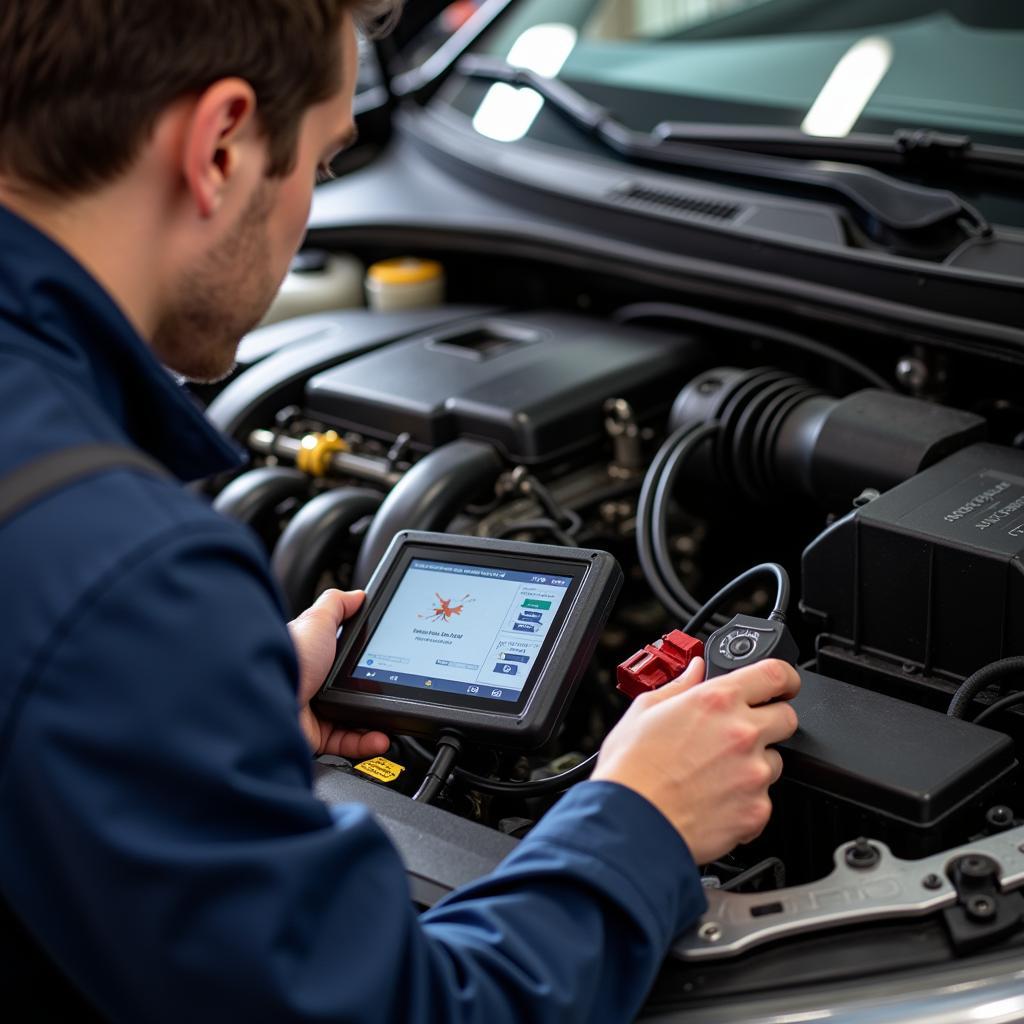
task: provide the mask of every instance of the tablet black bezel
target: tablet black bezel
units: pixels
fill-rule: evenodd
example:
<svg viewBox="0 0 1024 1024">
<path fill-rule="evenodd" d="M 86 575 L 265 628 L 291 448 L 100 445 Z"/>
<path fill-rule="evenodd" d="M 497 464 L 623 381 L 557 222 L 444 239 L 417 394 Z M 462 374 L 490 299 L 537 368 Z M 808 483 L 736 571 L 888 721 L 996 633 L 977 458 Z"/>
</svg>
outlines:
<svg viewBox="0 0 1024 1024">
<path fill-rule="evenodd" d="M 613 557 L 605 552 L 404 530 L 395 537 L 367 588 L 367 599 L 359 613 L 346 625 L 339 643 L 335 663 L 317 699 L 317 711 L 355 726 L 371 726 L 418 735 L 436 735 L 447 729 L 479 740 L 511 746 L 533 746 L 544 742 L 555 728 L 591 656 L 623 577 Z M 565 576 L 572 579 L 518 700 L 513 702 L 378 683 L 351 676 L 361 655 L 414 558 Z"/>
</svg>

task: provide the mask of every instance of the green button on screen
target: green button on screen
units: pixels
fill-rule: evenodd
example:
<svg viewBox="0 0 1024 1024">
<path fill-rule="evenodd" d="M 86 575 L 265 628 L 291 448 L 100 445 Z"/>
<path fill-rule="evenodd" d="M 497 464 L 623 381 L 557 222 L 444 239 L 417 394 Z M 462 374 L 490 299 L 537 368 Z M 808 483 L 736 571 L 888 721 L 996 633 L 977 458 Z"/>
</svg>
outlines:
<svg viewBox="0 0 1024 1024">
<path fill-rule="evenodd" d="M 546 610 L 551 609 L 551 603 L 552 602 L 534 599 L 527 599 L 523 601 L 522 607 L 527 608 Z"/>
</svg>

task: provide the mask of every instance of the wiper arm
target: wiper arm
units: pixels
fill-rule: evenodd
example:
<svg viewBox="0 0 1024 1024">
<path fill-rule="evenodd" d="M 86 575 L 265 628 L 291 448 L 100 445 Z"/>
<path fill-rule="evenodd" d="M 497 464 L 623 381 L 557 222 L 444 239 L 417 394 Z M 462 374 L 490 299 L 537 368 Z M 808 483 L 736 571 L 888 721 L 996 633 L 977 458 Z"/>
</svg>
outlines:
<svg viewBox="0 0 1024 1024">
<path fill-rule="evenodd" d="M 664 140 L 716 146 L 782 156 L 825 160 L 844 159 L 868 162 L 879 160 L 921 171 L 948 170 L 977 172 L 986 175 L 1018 178 L 1024 175 L 1024 150 L 977 144 L 968 135 L 925 129 L 898 129 L 889 134 L 853 133 L 843 137 L 824 137 L 808 135 L 799 129 L 791 127 L 689 122 L 661 122 L 651 133 Z"/>
<path fill-rule="evenodd" d="M 468 77 L 533 89 L 572 124 L 622 156 L 634 161 L 706 170 L 808 186 L 841 195 L 859 211 L 870 232 L 880 226 L 898 234 L 913 234 L 963 219 L 974 232 L 987 236 L 992 228 L 978 211 L 951 191 L 923 187 L 904 182 L 867 167 L 838 162 L 801 160 L 739 151 L 722 142 L 711 145 L 706 137 L 697 142 L 679 139 L 677 125 L 670 131 L 638 132 L 626 126 L 602 106 L 590 100 L 564 82 L 509 64 L 502 59 L 470 54 L 458 61 L 457 72 Z"/>
</svg>

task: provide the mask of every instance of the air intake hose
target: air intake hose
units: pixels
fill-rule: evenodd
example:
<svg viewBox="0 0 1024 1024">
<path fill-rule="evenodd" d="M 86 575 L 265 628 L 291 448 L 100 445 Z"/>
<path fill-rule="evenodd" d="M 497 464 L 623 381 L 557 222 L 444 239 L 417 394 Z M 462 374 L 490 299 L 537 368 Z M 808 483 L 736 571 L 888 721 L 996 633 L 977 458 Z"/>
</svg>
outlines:
<svg viewBox="0 0 1024 1024">
<path fill-rule="evenodd" d="M 783 490 L 808 496 L 825 509 L 845 510 L 867 487 L 883 492 L 946 456 L 985 437 L 986 421 L 973 414 L 882 390 L 866 389 L 839 399 L 824 394 L 805 381 L 772 368 L 742 369 L 724 366 L 699 375 L 679 393 L 671 412 L 671 428 L 717 420 L 721 427 L 715 443 L 693 457 L 693 470 L 729 483 L 755 499 L 769 500 Z"/>
</svg>

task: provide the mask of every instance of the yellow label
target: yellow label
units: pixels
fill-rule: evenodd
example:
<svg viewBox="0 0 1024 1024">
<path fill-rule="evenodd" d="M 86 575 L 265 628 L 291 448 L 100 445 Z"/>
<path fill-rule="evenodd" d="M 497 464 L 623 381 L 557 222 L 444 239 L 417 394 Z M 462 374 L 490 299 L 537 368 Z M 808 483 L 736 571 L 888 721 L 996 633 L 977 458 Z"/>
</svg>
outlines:
<svg viewBox="0 0 1024 1024">
<path fill-rule="evenodd" d="M 376 757 L 355 765 L 355 769 L 379 781 L 387 783 L 394 782 L 406 768 L 383 757 Z"/>
</svg>

